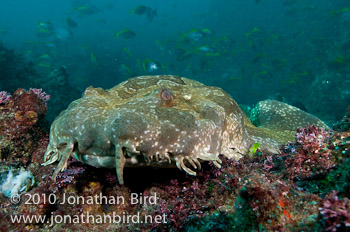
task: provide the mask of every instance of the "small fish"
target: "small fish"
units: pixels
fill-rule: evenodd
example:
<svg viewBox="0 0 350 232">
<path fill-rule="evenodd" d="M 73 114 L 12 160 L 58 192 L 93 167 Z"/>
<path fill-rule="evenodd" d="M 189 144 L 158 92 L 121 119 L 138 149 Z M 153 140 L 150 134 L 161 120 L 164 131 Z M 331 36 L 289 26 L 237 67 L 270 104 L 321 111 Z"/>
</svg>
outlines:
<svg viewBox="0 0 350 232">
<path fill-rule="evenodd" d="M 304 79 L 309 76 L 310 76 L 310 73 L 308 72 L 302 72 L 300 73 L 296 73 L 292 74 L 292 76 L 287 80 L 282 81 L 283 86 L 284 85 L 291 84 L 297 84 L 299 83 Z"/>
<path fill-rule="evenodd" d="M 161 51 L 166 51 L 167 50 L 167 46 L 166 43 L 160 40 L 156 40 L 156 47 Z"/>
<path fill-rule="evenodd" d="M 53 67 L 51 65 L 46 63 L 41 62 L 37 65 L 41 68 L 45 68 L 50 69 Z"/>
<path fill-rule="evenodd" d="M 52 23 L 48 20 L 45 22 L 39 21 L 37 24 L 37 31 L 36 31 L 38 36 L 43 37 L 48 37 L 54 34 L 54 31 Z"/>
<path fill-rule="evenodd" d="M 73 32 L 67 28 L 59 28 L 55 30 L 55 35 L 58 39 L 63 40 L 67 40 L 72 38 L 73 36 Z"/>
<path fill-rule="evenodd" d="M 348 56 L 343 56 L 341 55 L 339 56 L 335 59 L 331 61 L 331 63 L 341 65 L 350 66 L 350 56 L 346 55 Z"/>
<path fill-rule="evenodd" d="M 136 8 L 132 10 L 132 9 L 129 10 L 131 14 L 134 14 L 141 15 L 145 14 L 147 10 L 149 7 L 142 5 L 137 6 Z"/>
<path fill-rule="evenodd" d="M 176 60 L 179 61 L 183 61 L 188 59 L 192 57 L 193 53 L 194 52 L 189 51 L 185 51 L 187 50 L 180 48 L 176 48 L 172 50 L 171 49 L 171 54 L 174 54 L 176 56 Z"/>
<path fill-rule="evenodd" d="M 162 65 L 162 68 L 167 70 L 167 74 L 168 72 L 172 73 L 175 73 L 176 70 L 176 66 L 168 62 L 166 62 L 166 63 Z"/>
<path fill-rule="evenodd" d="M 122 75 L 126 77 L 130 77 L 134 75 L 134 74 L 128 66 L 124 64 L 120 65 L 120 66 L 118 70 Z"/>
<path fill-rule="evenodd" d="M 181 39 L 183 42 L 187 42 L 189 41 L 193 42 L 197 42 L 213 34 L 213 31 L 207 28 L 202 28 L 204 29 L 191 29 L 189 32 L 185 33 L 181 33 Z"/>
<path fill-rule="evenodd" d="M 91 52 L 90 57 L 90 59 L 93 65 L 97 65 L 97 59 L 95 55 Z"/>
<path fill-rule="evenodd" d="M 102 10 L 97 7 L 92 5 L 90 6 L 83 6 L 75 7 L 73 10 L 78 13 L 78 16 L 81 17 L 94 14 L 100 12 L 102 12 L 100 11 Z"/>
<path fill-rule="evenodd" d="M 77 28 L 78 24 L 73 20 L 69 17 L 66 19 L 66 25 L 70 28 L 72 29 Z"/>
<path fill-rule="evenodd" d="M 52 43 L 46 43 L 45 45 L 48 47 L 52 48 L 56 48 L 57 47 L 56 44 Z"/>
<path fill-rule="evenodd" d="M 125 29 L 119 32 L 116 32 L 115 35 L 116 38 L 121 37 L 125 39 L 130 39 L 136 36 L 136 33 L 132 31 L 129 29 Z"/>
<path fill-rule="evenodd" d="M 206 56 L 217 56 L 221 54 L 217 53 L 216 53 L 215 49 L 212 47 L 208 45 L 203 45 L 205 46 L 201 46 L 197 48 L 195 48 L 194 52 L 200 52 L 200 53 L 205 55 Z"/>
<path fill-rule="evenodd" d="M 209 52 L 214 53 L 215 51 L 215 49 L 214 48 L 207 45 L 203 45 L 205 46 L 202 46 L 196 49 L 197 50 L 203 52 Z"/>
<path fill-rule="evenodd" d="M 204 29 L 199 30 L 206 35 L 212 35 L 213 33 L 213 31 L 207 28 L 202 28 Z"/>
<path fill-rule="evenodd" d="M 331 16 L 340 16 L 340 18 L 344 21 L 350 21 L 350 8 L 346 8 L 348 7 L 344 8 L 340 10 L 336 11 L 332 11 L 331 14 Z"/>
<path fill-rule="evenodd" d="M 151 22 L 152 22 L 155 17 L 158 16 L 157 11 L 157 9 L 153 9 L 149 7 L 147 10 L 147 17 L 150 23 Z"/>
<path fill-rule="evenodd" d="M 187 60 L 191 58 L 193 54 L 192 52 L 186 52 L 186 53 L 182 55 L 177 57 L 177 61 L 182 61 Z"/>
<path fill-rule="evenodd" d="M 127 48 L 123 48 L 123 52 L 127 55 L 126 56 L 127 59 L 131 57 L 132 55 L 132 54 L 131 50 Z"/>
<path fill-rule="evenodd" d="M 52 23 L 48 20 L 45 22 L 39 21 L 37 24 L 38 27 L 48 29 L 48 30 L 53 28 Z"/>
<path fill-rule="evenodd" d="M 38 59 L 41 60 L 48 60 L 52 58 L 47 54 L 42 54 L 44 55 L 39 56 Z"/>
<path fill-rule="evenodd" d="M 144 70 L 145 71 L 151 73 L 149 72 L 153 72 L 159 69 L 160 67 L 161 69 L 161 65 L 157 62 L 153 61 L 149 59 L 146 59 L 143 63 L 142 65 Z"/>
<path fill-rule="evenodd" d="M 184 55 L 182 54 L 186 53 L 186 50 L 180 47 L 174 47 L 176 48 L 172 48 L 168 50 L 169 54 L 177 56 Z"/>
<path fill-rule="evenodd" d="M 223 36 L 221 37 L 220 37 L 214 40 L 214 46 L 219 45 L 217 46 L 228 47 L 232 46 L 235 43 L 237 42 L 231 38 L 227 36 Z"/>
<path fill-rule="evenodd" d="M 254 78 L 261 76 L 265 76 L 270 75 L 270 72 L 269 72 L 265 70 L 257 73 L 254 73 Z"/>
<path fill-rule="evenodd" d="M 253 30 L 247 33 L 244 34 L 246 35 L 244 36 L 249 37 L 253 34 L 259 31 L 260 31 L 260 29 L 256 27 L 255 27 L 252 29 Z"/>
<path fill-rule="evenodd" d="M 347 8 L 343 8 L 341 9 L 336 11 L 332 11 L 331 13 L 331 17 L 332 16 L 340 14 L 347 12 L 349 12 L 350 10 L 350 8 L 346 7 Z"/>
<path fill-rule="evenodd" d="M 181 38 L 184 42 L 189 41 L 195 41 L 195 42 L 199 41 L 203 38 L 205 34 L 204 33 L 197 29 L 193 29 L 186 33 L 182 33 L 181 36 Z"/>
<path fill-rule="evenodd" d="M 157 11 L 157 9 L 153 9 L 150 7 L 142 5 L 140 5 L 135 8 L 136 9 L 130 10 L 129 10 L 131 14 L 136 14 L 140 16 L 142 15 L 146 15 L 149 21 L 152 22 L 156 15 L 157 16 L 158 16 Z"/>
</svg>

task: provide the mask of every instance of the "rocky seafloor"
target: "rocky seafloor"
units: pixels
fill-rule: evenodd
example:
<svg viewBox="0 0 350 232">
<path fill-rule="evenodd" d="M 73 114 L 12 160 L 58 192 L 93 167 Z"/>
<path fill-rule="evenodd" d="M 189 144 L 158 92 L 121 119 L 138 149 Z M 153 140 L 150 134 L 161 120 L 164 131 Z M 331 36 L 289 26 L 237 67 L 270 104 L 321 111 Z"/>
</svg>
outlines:
<svg viewBox="0 0 350 232">
<path fill-rule="evenodd" d="M 342 120 L 333 125 L 333 130 L 327 131 L 312 125 L 296 130 L 295 142 L 281 146 L 281 154 L 271 154 L 256 147 L 246 156 L 237 162 L 221 157 L 223 161 L 222 167 L 218 168 L 211 163 L 205 162 L 195 176 L 190 176 L 176 169 L 126 168 L 124 173 L 125 185 L 119 185 L 114 169 L 100 169 L 91 167 L 78 162 L 73 159 L 69 160 L 67 170 L 58 174 L 56 182 L 52 180 L 51 176 L 56 165 L 41 166 L 48 142 L 49 124 L 45 119 L 47 95 L 41 89 L 18 89 L 11 96 L 3 91 L 0 97 L 0 166 L 1 190 L 8 189 L 0 194 L 0 231 L 162 231 L 327 231 L 350 231 L 350 107 Z M 13 222 L 15 217 L 20 218 L 21 222 Z M 33 220 L 24 222 L 25 217 Z M 20 173 L 24 177 L 19 181 Z M 23 175 L 26 169 L 28 176 Z"/>
</svg>

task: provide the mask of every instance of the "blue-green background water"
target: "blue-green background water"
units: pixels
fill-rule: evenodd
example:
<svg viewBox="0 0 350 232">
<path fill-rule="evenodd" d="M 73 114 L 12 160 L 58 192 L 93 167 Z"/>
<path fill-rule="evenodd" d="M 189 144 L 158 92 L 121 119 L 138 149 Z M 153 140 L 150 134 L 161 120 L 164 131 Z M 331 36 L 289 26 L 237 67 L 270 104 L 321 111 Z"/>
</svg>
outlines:
<svg viewBox="0 0 350 232">
<path fill-rule="evenodd" d="M 111 0 L 91 1 L 75 0 L 47 1 L 43 0 L 29 1 L 2 1 L 0 9 L 0 40 L 6 49 L 11 49 L 35 70 L 35 74 L 31 74 L 31 79 L 41 78 L 40 86 L 28 86 L 30 82 L 26 83 L 4 68 L 7 64 L 1 63 L 0 90 L 14 91 L 16 87 L 41 87 L 49 94 L 58 89 L 66 95 L 79 96 L 87 86 L 110 88 L 131 76 L 161 74 L 173 74 L 198 80 L 206 84 L 223 87 L 239 104 L 254 105 L 257 101 L 269 98 L 281 100 L 305 110 L 330 123 L 341 118 L 350 102 L 350 3 L 345 0 L 219 0 L 163 1 L 159 0 L 141 1 L 115 1 Z M 49 85 L 52 71 L 62 66 L 66 68 L 69 85 L 75 90 L 69 93 L 64 85 L 60 86 Z M 137 13 L 138 7 L 146 7 L 146 13 Z M 115 35 L 123 31 L 135 33 L 129 36 L 125 34 Z M 9 79 L 16 80 L 16 84 L 9 85 Z M 62 104 L 68 104 L 72 99 L 62 100 Z M 74 25 L 67 23 L 67 19 L 72 20 Z"/>
</svg>

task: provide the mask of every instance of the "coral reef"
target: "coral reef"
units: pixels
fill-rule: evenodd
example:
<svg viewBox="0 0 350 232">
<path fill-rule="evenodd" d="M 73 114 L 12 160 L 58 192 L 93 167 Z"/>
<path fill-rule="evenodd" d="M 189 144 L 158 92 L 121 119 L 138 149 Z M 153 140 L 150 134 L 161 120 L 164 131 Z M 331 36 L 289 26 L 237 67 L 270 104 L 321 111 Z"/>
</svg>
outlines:
<svg viewBox="0 0 350 232">
<path fill-rule="evenodd" d="M 334 190 L 331 194 L 327 195 L 325 200 L 324 201 L 320 210 L 321 217 L 327 231 L 345 231 L 345 229 L 349 230 L 350 228 L 350 203 L 348 198 L 340 199 L 338 198 L 336 190 L 335 192 Z"/>
<path fill-rule="evenodd" d="M 292 178 L 304 179 L 324 172 L 330 169 L 335 166 L 335 155 L 334 157 L 330 149 L 328 148 L 329 132 L 328 132 L 322 128 L 319 128 L 313 125 L 311 125 L 306 128 L 298 128 L 296 135 L 296 143 L 285 146 L 285 166 L 288 167 L 286 171 L 289 178 L 294 179 Z"/>
<path fill-rule="evenodd" d="M 11 95 L 10 95 L 5 91 L 1 91 L 0 94 L 0 104 L 5 104 L 9 102 L 11 97 Z"/>
<path fill-rule="evenodd" d="M 0 105 L 0 134 L 1 138 L 0 145 L 0 155 L 1 159 L 5 159 L 9 162 L 17 162 L 25 166 L 30 163 L 33 156 L 37 148 L 41 145 L 40 141 L 48 132 L 47 124 L 44 118 L 44 116 L 47 110 L 46 101 L 48 98 L 44 92 L 38 92 L 38 90 L 32 89 L 26 91 L 23 89 L 17 89 L 14 93 L 7 101 Z M 44 99 L 40 99 L 44 96 Z"/>
</svg>

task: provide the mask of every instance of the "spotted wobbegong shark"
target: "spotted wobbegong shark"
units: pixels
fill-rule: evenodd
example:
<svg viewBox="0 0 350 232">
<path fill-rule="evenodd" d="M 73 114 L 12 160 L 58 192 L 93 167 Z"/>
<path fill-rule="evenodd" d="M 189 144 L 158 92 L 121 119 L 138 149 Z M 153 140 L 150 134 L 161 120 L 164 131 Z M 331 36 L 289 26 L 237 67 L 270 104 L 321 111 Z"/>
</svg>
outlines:
<svg viewBox="0 0 350 232">
<path fill-rule="evenodd" d="M 72 102 L 67 109 L 60 114 L 51 125 L 49 145 L 45 154 L 43 166 L 59 161 L 53 175 L 54 181 L 59 172 L 67 169 L 67 161 L 71 155 L 77 160 L 96 167 L 116 168 L 119 183 L 124 184 L 123 175 L 124 167 L 133 166 L 147 166 L 164 167 L 175 166 L 191 175 L 196 175 L 195 170 L 201 169 L 201 161 L 211 161 L 219 168 L 221 163 L 219 155 L 223 155 L 230 159 L 238 160 L 244 155 L 248 153 L 253 144 L 259 143 L 261 149 L 276 153 L 282 144 L 293 140 L 296 128 L 313 124 L 321 127 L 328 128 L 326 124 L 316 117 L 288 104 L 273 100 L 260 101 L 252 110 L 249 118 L 240 108 L 233 98 L 219 87 L 207 86 L 197 81 L 170 75 L 159 76 L 142 76 L 129 79 L 108 90 L 100 88 L 88 87 L 85 91 L 83 97 Z"/>
</svg>

